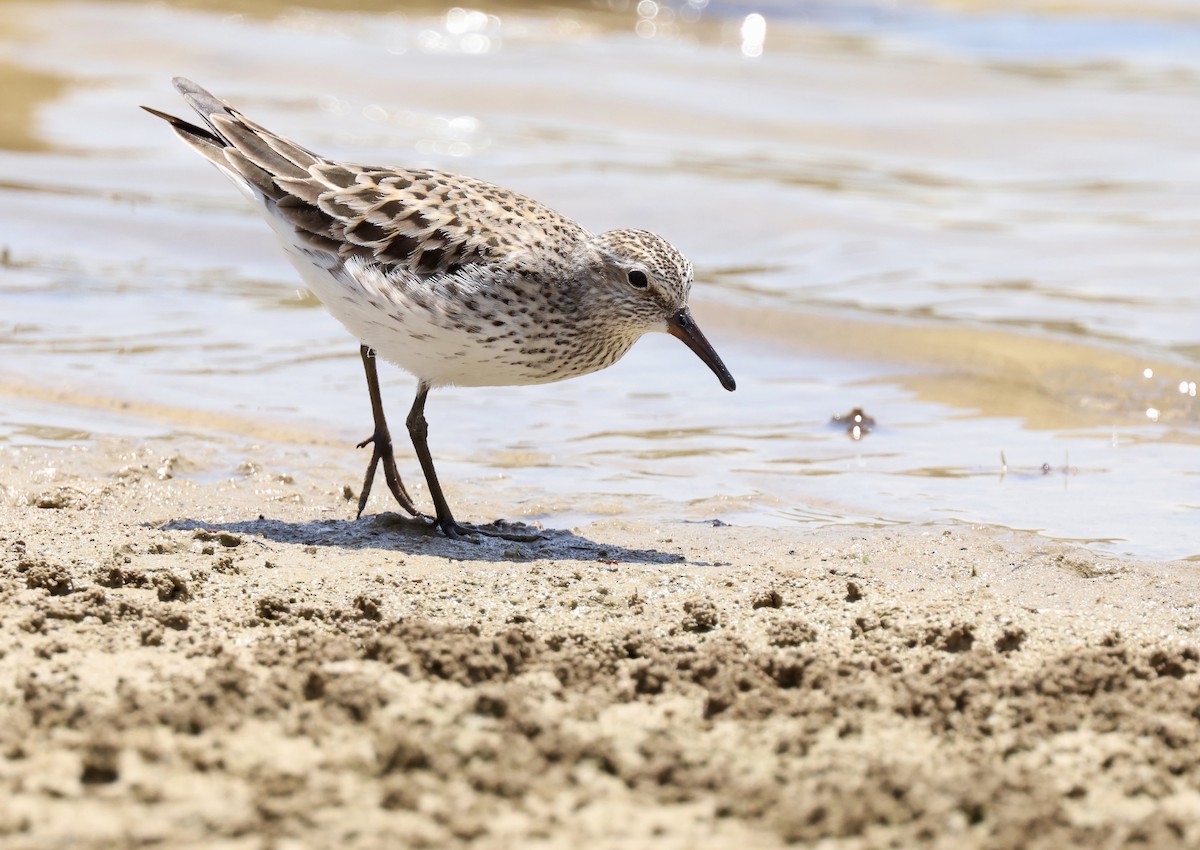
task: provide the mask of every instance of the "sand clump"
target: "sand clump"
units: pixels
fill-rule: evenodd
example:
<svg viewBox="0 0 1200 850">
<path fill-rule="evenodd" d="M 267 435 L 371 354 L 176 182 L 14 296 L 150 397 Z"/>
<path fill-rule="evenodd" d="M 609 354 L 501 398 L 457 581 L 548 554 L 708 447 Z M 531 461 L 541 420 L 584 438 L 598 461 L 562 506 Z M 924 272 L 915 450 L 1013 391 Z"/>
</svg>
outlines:
<svg viewBox="0 0 1200 850">
<path fill-rule="evenodd" d="M 265 455 L 250 472 L 208 482 L 121 473 L 118 460 L 137 450 L 122 445 L 97 452 L 51 483 L 73 498 L 45 500 L 36 475 L 49 461 L 32 450 L 0 455 L 5 482 L 0 540 L 0 841 L 7 847 L 454 847 L 758 846 L 1020 848 L 1076 846 L 1185 846 L 1200 842 L 1200 643 L 1194 640 L 1196 580 L 1188 566 L 1116 562 L 1033 538 L 967 528 L 798 531 L 611 520 L 528 544 L 451 542 L 389 514 L 349 521 L 340 479 L 293 472 L 292 497 L 264 503 L 262 492 L 279 484 Z"/>
</svg>

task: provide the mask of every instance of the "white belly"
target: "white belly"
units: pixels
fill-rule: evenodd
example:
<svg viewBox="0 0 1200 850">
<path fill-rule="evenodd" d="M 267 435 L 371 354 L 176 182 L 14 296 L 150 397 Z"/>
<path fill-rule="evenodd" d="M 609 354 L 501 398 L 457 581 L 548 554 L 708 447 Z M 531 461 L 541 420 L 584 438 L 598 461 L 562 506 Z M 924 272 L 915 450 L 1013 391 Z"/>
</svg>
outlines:
<svg viewBox="0 0 1200 850">
<path fill-rule="evenodd" d="M 457 327 L 451 312 L 458 312 L 462 305 L 445 303 L 446 299 L 427 289 L 411 294 L 361 261 L 352 259 L 342 266 L 327 255 L 295 244 L 287 233 L 279 232 L 286 253 L 310 290 L 346 329 L 380 356 L 433 386 L 496 386 L 547 383 L 589 370 L 559 371 L 546 354 L 531 358 L 521 352 L 522 343 L 510 338 L 489 339 L 501 333 L 489 327 L 471 332 L 465 327 Z"/>
</svg>

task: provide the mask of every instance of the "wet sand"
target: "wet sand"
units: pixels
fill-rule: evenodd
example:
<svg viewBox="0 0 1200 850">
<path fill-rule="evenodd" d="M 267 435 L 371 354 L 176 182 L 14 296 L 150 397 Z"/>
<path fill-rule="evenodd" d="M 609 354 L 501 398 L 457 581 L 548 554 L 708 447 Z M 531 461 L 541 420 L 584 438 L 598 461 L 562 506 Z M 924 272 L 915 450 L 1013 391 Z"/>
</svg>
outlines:
<svg viewBox="0 0 1200 850">
<path fill-rule="evenodd" d="M 1181 846 L 1200 841 L 1197 615 L 1200 582 L 1193 565 L 1118 560 L 1011 532 L 955 525 L 799 530 L 612 519 L 569 530 L 551 530 L 536 544 L 450 542 L 388 512 L 351 520 L 358 455 L 226 445 L 242 462 L 213 475 L 213 441 L 179 438 L 166 458 L 153 441 L 101 441 L 76 449 L 2 448 L 0 458 L 0 841 L 6 848 L 199 847 L 766 847 L 823 840 L 822 848 L 943 847 Z M 464 520 L 503 513 L 504 490 L 461 481 L 447 489 Z"/>
</svg>

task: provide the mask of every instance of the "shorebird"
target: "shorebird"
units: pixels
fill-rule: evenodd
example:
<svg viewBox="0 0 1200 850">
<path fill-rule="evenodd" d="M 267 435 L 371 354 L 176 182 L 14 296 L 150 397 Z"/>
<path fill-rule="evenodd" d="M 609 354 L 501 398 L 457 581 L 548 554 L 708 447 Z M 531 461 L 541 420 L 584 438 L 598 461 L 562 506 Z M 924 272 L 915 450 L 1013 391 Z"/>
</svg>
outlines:
<svg viewBox="0 0 1200 850">
<path fill-rule="evenodd" d="M 715 373 L 724 388 L 733 392 L 736 382 L 693 319 L 687 302 L 694 276 L 691 263 L 664 238 L 645 230 L 621 229 L 595 234 L 537 201 L 478 179 L 435 170 L 363 166 L 322 157 L 262 127 L 191 81 L 175 77 L 174 85 L 201 120 L 198 125 L 148 107 L 142 108 L 168 122 L 178 136 L 236 184 L 268 222 L 309 289 L 359 341 L 374 421 L 374 433 L 358 445 L 373 447 L 357 508 L 361 518 L 380 463 L 389 490 L 405 512 L 431 521 L 450 539 L 475 533 L 524 540 L 532 536 L 456 522 L 437 478 L 429 447 L 425 403 L 431 389 L 443 386 L 492 386 L 548 383 L 593 372 L 616 363 L 645 332 L 662 331 L 679 338 Z M 418 510 L 399 477 L 382 402 L 376 364 L 379 355 L 414 375 L 419 383 L 406 423 L 435 508 L 432 519 Z"/>
</svg>

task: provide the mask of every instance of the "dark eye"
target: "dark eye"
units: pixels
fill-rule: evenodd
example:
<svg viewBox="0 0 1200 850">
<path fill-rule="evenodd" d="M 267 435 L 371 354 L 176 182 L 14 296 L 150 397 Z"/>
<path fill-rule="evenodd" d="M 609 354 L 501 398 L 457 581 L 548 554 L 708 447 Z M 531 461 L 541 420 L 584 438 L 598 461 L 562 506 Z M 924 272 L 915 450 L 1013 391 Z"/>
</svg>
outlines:
<svg viewBox="0 0 1200 850">
<path fill-rule="evenodd" d="M 635 268 L 628 273 L 628 279 L 630 284 L 637 289 L 645 289 L 648 285 L 648 279 L 646 273 Z"/>
</svg>

